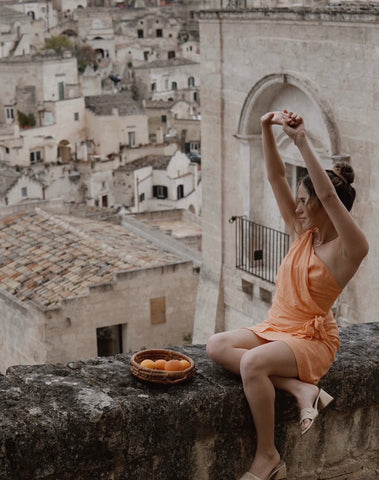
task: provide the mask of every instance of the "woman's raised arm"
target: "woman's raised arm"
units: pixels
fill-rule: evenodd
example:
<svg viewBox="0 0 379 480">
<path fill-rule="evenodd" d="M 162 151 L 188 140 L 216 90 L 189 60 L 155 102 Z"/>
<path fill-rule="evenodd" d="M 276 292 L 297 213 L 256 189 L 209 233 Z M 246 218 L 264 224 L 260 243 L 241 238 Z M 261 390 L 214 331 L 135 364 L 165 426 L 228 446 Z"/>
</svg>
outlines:
<svg viewBox="0 0 379 480">
<path fill-rule="evenodd" d="M 290 115 L 285 111 L 283 112 L 271 112 L 267 113 L 261 117 L 263 150 L 267 175 L 269 181 L 276 199 L 279 209 L 284 220 L 291 232 L 291 234 L 295 234 L 297 220 L 296 213 L 296 204 L 289 185 L 286 178 L 285 166 L 280 156 L 272 129 L 272 125 L 283 125 L 284 120 L 290 121 Z"/>
<path fill-rule="evenodd" d="M 368 243 L 364 234 L 354 220 L 350 213 L 339 198 L 335 189 L 328 175 L 321 165 L 307 137 L 303 119 L 299 115 L 291 114 L 283 120 L 283 129 L 294 142 L 298 148 L 303 158 L 317 196 L 329 217 L 339 237 L 345 256 L 349 258 L 353 263 L 359 264 L 366 255 L 368 251 Z"/>
</svg>

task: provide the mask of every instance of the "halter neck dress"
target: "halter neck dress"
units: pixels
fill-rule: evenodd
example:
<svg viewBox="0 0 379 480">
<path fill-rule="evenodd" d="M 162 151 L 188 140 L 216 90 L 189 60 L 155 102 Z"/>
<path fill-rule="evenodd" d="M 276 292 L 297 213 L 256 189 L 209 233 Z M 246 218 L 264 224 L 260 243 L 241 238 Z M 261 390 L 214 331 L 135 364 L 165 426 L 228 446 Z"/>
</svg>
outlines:
<svg viewBox="0 0 379 480">
<path fill-rule="evenodd" d="M 292 244 L 278 271 L 276 282 L 276 291 L 272 306 L 269 311 L 267 320 L 260 324 L 249 328 L 259 337 L 268 341 L 281 341 L 287 344 L 295 355 L 300 380 L 313 384 L 317 384 L 322 376 L 330 369 L 340 345 L 338 327 L 331 312 L 331 308 L 342 290 L 326 265 L 315 254 L 312 241 L 314 229 L 305 232 L 296 239 Z"/>
</svg>

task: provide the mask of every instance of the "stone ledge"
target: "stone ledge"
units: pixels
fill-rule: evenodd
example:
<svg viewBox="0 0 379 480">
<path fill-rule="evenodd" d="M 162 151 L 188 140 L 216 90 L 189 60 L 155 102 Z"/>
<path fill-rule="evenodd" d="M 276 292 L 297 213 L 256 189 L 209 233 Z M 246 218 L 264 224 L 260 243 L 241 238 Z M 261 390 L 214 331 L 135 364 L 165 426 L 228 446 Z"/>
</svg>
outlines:
<svg viewBox="0 0 379 480">
<path fill-rule="evenodd" d="M 192 345 L 174 348 L 194 358 L 196 365 L 196 377 L 189 383 L 171 387 L 153 386 L 140 381 L 131 375 L 129 365 L 130 355 L 94 359 L 66 365 L 17 366 L 9 368 L 5 376 L 0 376 L 0 480 L 236 480 L 246 468 L 254 451 L 255 435 L 240 379 L 220 368 L 207 358 L 204 345 Z M 288 466 L 289 479 L 326 479 L 373 480 L 377 477 L 377 433 L 378 324 L 363 324 L 341 329 L 341 349 L 333 366 L 321 384 L 337 399 L 320 417 L 307 435 L 300 437 L 297 422 L 298 413 L 291 396 L 278 391 L 276 406 L 277 418 L 277 445 Z"/>
</svg>

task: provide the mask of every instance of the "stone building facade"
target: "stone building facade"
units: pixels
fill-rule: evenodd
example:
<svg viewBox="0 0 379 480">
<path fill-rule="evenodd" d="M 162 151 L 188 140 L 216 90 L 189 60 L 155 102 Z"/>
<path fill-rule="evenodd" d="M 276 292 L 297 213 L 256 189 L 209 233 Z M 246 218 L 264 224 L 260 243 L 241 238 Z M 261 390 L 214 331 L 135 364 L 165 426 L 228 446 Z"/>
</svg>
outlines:
<svg viewBox="0 0 379 480">
<path fill-rule="evenodd" d="M 169 344 L 181 344 L 191 336 L 198 279 L 191 262 L 129 231 L 125 227 L 94 219 L 54 214 L 38 209 L 30 213 L 20 212 L 1 219 L 0 227 L 1 249 L 0 278 L 2 287 L 0 291 L 1 328 L 0 337 L 0 369 L 3 373 L 8 366 L 16 364 L 61 363 L 104 355 L 133 351 L 145 348 L 161 348 Z"/>
<path fill-rule="evenodd" d="M 265 177 L 261 139 L 260 116 L 267 111 L 286 108 L 300 112 L 304 118 L 314 146 L 325 168 L 331 168 L 336 160 L 344 159 L 350 162 L 356 173 L 357 200 L 351 213 L 368 236 L 370 251 L 353 280 L 347 286 L 335 305 L 336 317 L 340 324 L 376 321 L 379 256 L 377 241 L 378 191 L 378 137 L 376 133 L 379 117 L 377 82 L 378 68 L 377 55 L 379 43 L 377 24 L 379 16 L 378 4 L 344 3 L 314 8 L 303 7 L 208 11 L 200 14 L 202 109 L 203 208 L 203 260 L 195 324 L 195 341 L 204 342 L 214 331 L 254 324 L 265 319 L 275 285 L 236 268 L 236 226 L 228 221 L 234 216 L 245 216 L 255 222 L 279 231 L 285 230 Z M 302 162 L 298 152 L 278 127 L 275 132 L 294 192 L 296 187 L 296 176 L 301 172 Z"/>
</svg>

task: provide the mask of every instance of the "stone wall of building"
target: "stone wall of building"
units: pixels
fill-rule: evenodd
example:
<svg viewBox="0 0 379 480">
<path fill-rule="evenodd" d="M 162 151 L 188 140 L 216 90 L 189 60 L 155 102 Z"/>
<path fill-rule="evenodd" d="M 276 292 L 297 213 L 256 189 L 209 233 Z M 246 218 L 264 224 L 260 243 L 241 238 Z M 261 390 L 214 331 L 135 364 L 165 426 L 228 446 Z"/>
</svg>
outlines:
<svg viewBox="0 0 379 480">
<path fill-rule="evenodd" d="M 235 268 L 236 242 L 235 228 L 227 222 L 233 215 L 243 215 L 273 229 L 284 230 L 265 176 L 259 117 L 267 111 L 286 108 L 303 114 L 316 149 L 326 169 L 341 158 L 350 161 L 356 173 L 357 198 L 352 214 L 367 235 L 371 248 L 368 256 L 338 301 L 337 318 L 342 323 L 376 321 L 377 302 L 372 301 L 378 281 L 378 255 L 376 218 L 378 211 L 378 174 L 377 161 L 379 146 L 375 129 L 379 119 L 376 85 L 377 64 L 371 60 L 376 57 L 379 40 L 376 27 L 379 14 L 378 4 L 362 6 L 350 4 L 317 8 L 260 8 L 248 10 L 205 11 L 200 14 L 202 113 L 203 235 L 204 261 L 201 278 L 194 338 L 205 342 L 210 331 L 236 327 L 261 321 L 265 318 L 269 305 L 263 309 L 258 296 L 259 284 L 251 275 L 251 281 L 256 285 L 253 299 L 247 296 L 241 287 L 242 277 Z M 297 150 L 275 129 L 280 149 L 293 174 L 303 164 Z"/>
<path fill-rule="evenodd" d="M 98 355 L 97 329 L 112 326 L 122 326 L 122 352 L 128 352 L 146 348 L 157 348 L 164 343 L 180 344 L 191 337 L 197 289 L 198 276 L 193 270 L 192 261 L 174 264 L 115 273 L 114 282 L 90 288 L 88 295 L 73 296 L 63 300 L 60 306 L 45 308 L 19 302 L 9 295 L 1 296 L 2 326 L 2 336 L 0 362 L 1 371 L 14 364 L 33 364 L 42 362 L 53 363 L 63 363 L 73 360 L 84 360 Z M 153 304 L 158 299 L 164 306 L 163 317 L 156 318 L 152 312 Z"/>
<path fill-rule="evenodd" d="M 133 377 L 130 371 L 130 355 L 94 359 L 84 362 L 72 362 L 67 365 L 16 366 L 8 369 L 6 376 L 0 376 L 0 480 L 139 480 L 143 479 L 170 480 L 238 480 L 248 467 L 255 450 L 255 432 L 240 379 L 217 366 L 207 358 L 203 344 L 173 348 L 193 357 L 196 367 L 194 379 L 186 384 L 167 387 L 147 384 Z M 378 478 L 378 400 L 377 396 L 378 346 L 373 339 L 378 336 L 378 324 L 366 324 L 341 329 L 342 347 L 332 368 L 322 381 L 322 387 L 335 397 L 334 401 L 317 419 L 305 437 L 300 435 L 297 409 L 290 395 L 278 391 L 276 406 L 277 446 L 287 465 L 288 480 L 374 480 Z"/>
</svg>

